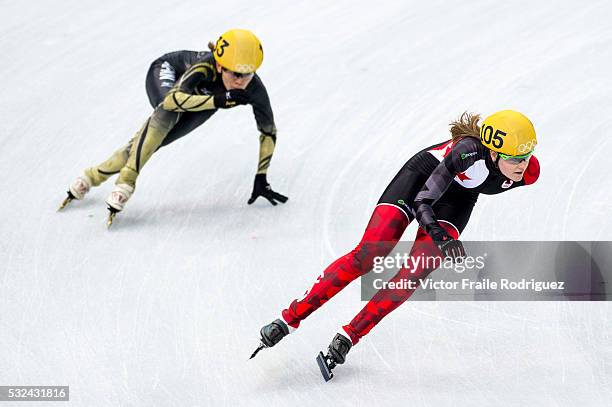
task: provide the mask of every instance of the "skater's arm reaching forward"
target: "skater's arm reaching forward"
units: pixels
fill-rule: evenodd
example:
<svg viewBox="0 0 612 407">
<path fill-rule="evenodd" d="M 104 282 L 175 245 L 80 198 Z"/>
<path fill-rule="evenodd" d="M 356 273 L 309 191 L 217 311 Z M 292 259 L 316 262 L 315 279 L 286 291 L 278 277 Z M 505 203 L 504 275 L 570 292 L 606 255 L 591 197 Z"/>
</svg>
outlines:
<svg viewBox="0 0 612 407">
<path fill-rule="evenodd" d="M 267 171 L 271 160 L 275 145 L 276 139 L 276 135 L 269 135 L 262 133 L 260 136 L 260 146 L 258 170 L 255 179 L 252 193 L 248 203 L 250 205 L 260 196 L 264 197 L 273 205 L 277 205 L 277 202 L 285 203 L 288 199 L 287 197 L 272 190 L 267 180 Z"/>
<path fill-rule="evenodd" d="M 268 94 L 266 89 L 258 75 L 255 75 L 249 84 L 246 90 L 249 96 L 250 103 L 252 106 L 257 128 L 260 133 L 260 143 L 259 158 L 257 174 L 266 174 L 270 164 L 275 147 L 276 141 L 276 128 L 273 114 Z"/>
<path fill-rule="evenodd" d="M 274 206 L 278 202 L 285 203 L 289 198 L 272 190 L 267 181 L 267 172 L 274 152 L 276 141 L 276 129 L 272 110 L 269 98 L 266 89 L 258 75 L 255 75 L 247 88 L 254 115 L 260 135 L 260 144 L 258 166 L 251 197 L 248 201 L 248 204 L 252 204 L 260 195 L 265 198 Z"/>
<path fill-rule="evenodd" d="M 258 165 L 257 174 L 266 174 L 270 164 L 275 147 L 276 139 L 276 135 L 269 135 L 262 133 L 259 138 L 260 142 L 259 157 Z"/>
</svg>

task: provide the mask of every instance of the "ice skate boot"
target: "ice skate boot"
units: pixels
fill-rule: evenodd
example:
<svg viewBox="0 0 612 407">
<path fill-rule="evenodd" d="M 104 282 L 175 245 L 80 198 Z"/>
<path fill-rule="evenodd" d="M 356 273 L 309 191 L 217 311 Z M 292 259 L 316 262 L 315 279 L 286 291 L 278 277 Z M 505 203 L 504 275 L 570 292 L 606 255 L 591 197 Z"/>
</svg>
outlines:
<svg viewBox="0 0 612 407">
<path fill-rule="evenodd" d="M 290 333 L 289 326 L 285 322 L 280 319 L 277 319 L 272 322 L 262 327 L 260 331 L 260 343 L 256 350 L 253 353 L 250 358 L 251 360 L 261 349 L 272 347 L 277 344 L 280 340 Z"/>
<path fill-rule="evenodd" d="M 123 210 L 125 205 L 133 193 L 135 188 L 127 184 L 117 184 L 114 189 L 111 193 L 106 200 L 108 207 L 109 213 L 107 221 L 107 227 L 111 226 L 117 213 Z"/>
<path fill-rule="evenodd" d="M 82 175 L 77 177 L 69 187 L 69 189 L 67 192 L 67 196 L 62 203 L 58 209 L 58 211 L 64 209 L 71 201 L 75 200 L 82 200 L 89 191 L 92 185 L 91 181 L 87 175 Z"/>
<path fill-rule="evenodd" d="M 346 357 L 352 346 L 351 340 L 345 336 L 339 333 L 337 333 L 328 347 L 328 352 L 325 356 L 322 351 L 320 352 L 316 359 L 322 374 L 326 382 L 333 378 L 333 374 L 332 370 L 336 365 L 345 363 Z"/>
</svg>

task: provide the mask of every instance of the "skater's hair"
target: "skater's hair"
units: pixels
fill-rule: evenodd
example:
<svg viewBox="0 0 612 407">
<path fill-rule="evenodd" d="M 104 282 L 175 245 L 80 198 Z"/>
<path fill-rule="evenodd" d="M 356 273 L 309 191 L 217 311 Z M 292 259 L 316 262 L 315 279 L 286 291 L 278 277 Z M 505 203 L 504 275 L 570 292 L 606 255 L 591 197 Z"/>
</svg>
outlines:
<svg viewBox="0 0 612 407">
<path fill-rule="evenodd" d="M 215 47 L 215 44 L 211 41 L 209 42 L 208 43 L 208 47 L 211 52 L 214 51 Z"/>
<path fill-rule="evenodd" d="M 450 130 L 453 142 L 465 137 L 472 137 L 480 139 L 480 127 L 478 123 L 480 119 L 480 114 L 466 112 L 465 110 L 458 119 L 450 123 Z"/>
</svg>

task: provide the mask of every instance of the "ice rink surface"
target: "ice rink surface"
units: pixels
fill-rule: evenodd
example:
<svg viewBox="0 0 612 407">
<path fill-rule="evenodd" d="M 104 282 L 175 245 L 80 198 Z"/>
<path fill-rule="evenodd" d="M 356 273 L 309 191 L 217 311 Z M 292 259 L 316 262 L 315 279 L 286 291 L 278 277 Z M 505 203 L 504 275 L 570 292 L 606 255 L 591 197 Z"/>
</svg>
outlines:
<svg viewBox="0 0 612 407">
<path fill-rule="evenodd" d="M 309 287 L 324 267 L 356 244 L 380 194 L 402 164 L 420 149 L 448 138 L 448 123 L 465 110 L 486 114 L 505 108 L 519 109 L 532 119 L 540 136 L 537 152 L 543 171 L 537 184 L 499 196 L 481 197 L 463 237 L 467 240 L 612 240 L 612 184 L 609 178 L 612 116 L 612 4 L 608 1 L 392 1 L 214 2 L 192 1 L 47 1 L 15 2 L 2 0 L 0 129 L 2 218 L 0 225 L 0 385 L 70 385 L 71 405 L 80 406 L 501 406 L 608 406 L 612 397 L 612 307 L 609 302 L 408 302 L 389 316 L 353 349 L 331 383 L 324 383 L 313 358 L 362 307 L 357 281 L 304 322 L 297 332 L 249 362 L 260 328 Z M 86 167 L 102 161 L 137 131 L 151 111 L 143 88 L 148 64 L 166 51 L 203 48 L 225 30 L 235 27 L 250 28 L 261 38 L 266 56 L 259 72 L 269 92 L 279 131 L 277 147 L 268 178 L 273 188 L 291 197 L 285 206 L 272 207 L 261 201 L 247 207 L 257 162 L 258 136 L 250 108 L 241 107 L 221 112 L 189 136 L 159 151 L 143 170 L 136 193 L 111 230 L 106 231 L 104 199 L 113 186 L 108 182 L 62 213 L 55 213 L 69 183 Z M 411 240 L 417 227 L 413 224 L 403 237 Z"/>
</svg>

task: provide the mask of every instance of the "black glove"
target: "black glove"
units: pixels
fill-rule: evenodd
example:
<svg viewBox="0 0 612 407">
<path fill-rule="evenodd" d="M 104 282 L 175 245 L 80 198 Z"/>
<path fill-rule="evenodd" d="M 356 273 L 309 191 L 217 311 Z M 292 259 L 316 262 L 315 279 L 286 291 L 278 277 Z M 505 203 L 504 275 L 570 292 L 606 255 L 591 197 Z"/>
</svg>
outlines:
<svg viewBox="0 0 612 407">
<path fill-rule="evenodd" d="M 461 241 L 453 239 L 437 222 L 427 225 L 426 230 L 432 239 L 442 253 L 444 258 L 449 257 L 454 260 L 458 260 L 465 257 L 465 250 L 461 242 Z"/>
<path fill-rule="evenodd" d="M 241 89 L 233 89 L 225 92 L 214 95 L 214 103 L 215 107 L 220 108 L 230 108 L 239 105 L 243 105 L 249 103 L 250 98 L 248 94 L 245 90 Z"/>
<path fill-rule="evenodd" d="M 288 200 L 288 197 L 273 191 L 268 183 L 266 178 L 266 174 L 257 174 L 255 178 L 252 194 L 248 202 L 249 205 L 253 203 L 259 196 L 266 198 L 273 206 L 277 205 L 276 201 L 284 203 Z"/>
</svg>

